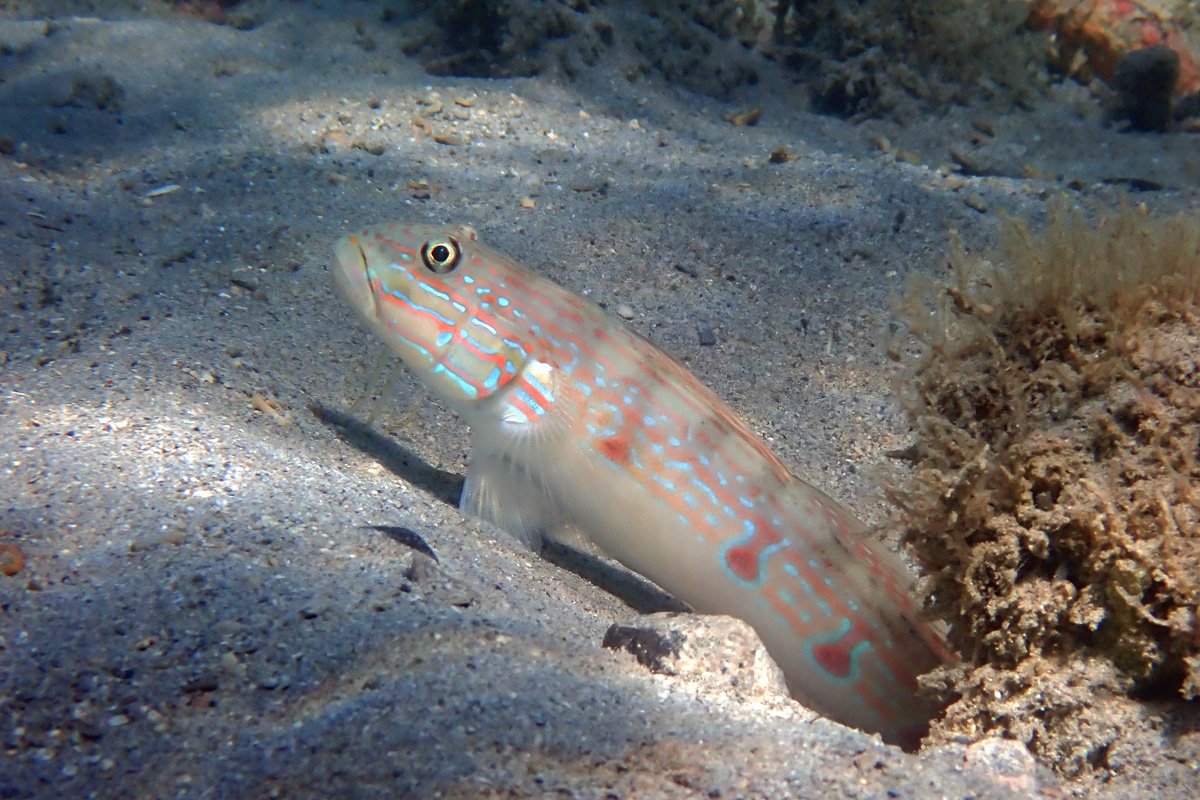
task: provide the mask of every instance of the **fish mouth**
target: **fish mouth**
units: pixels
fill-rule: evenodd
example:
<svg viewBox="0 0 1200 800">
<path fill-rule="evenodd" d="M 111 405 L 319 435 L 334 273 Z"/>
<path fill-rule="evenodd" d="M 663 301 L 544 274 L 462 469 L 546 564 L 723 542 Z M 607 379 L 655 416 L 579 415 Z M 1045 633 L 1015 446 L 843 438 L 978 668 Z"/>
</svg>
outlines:
<svg viewBox="0 0 1200 800">
<path fill-rule="evenodd" d="M 368 322 L 373 323 L 378 320 L 377 302 L 371 283 L 365 255 L 361 246 L 355 236 L 346 236 L 339 240 L 335 247 L 336 264 L 333 270 L 334 284 L 347 302 Z"/>
</svg>

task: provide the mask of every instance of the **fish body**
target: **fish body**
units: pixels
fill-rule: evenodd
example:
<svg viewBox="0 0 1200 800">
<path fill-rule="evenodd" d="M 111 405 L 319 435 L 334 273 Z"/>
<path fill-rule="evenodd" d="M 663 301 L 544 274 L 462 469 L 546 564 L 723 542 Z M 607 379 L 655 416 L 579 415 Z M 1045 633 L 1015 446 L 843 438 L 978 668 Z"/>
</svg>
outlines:
<svg viewBox="0 0 1200 800">
<path fill-rule="evenodd" d="M 472 455 L 461 503 L 462 511 L 484 517 L 530 544 L 568 525 L 583 533 L 603 551 L 704 613 L 729 614 L 755 627 L 798 700 L 834 719 L 909 747 L 917 742 L 938 706 L 916 693 L 916 677 L 951 659 L 937 634 L 920 620 L 909 598 L 910 580 L 897 557 L 870 544 L 863 525 L 833 499 L 799 479 L 718 397 L 676 361 L 597 306 L 481 244 L 471 227 L 394 224 L 367 228 L 342 239 L 336 247 L 335 283 L 362 318 L 471 427 Z"/>
</svg>

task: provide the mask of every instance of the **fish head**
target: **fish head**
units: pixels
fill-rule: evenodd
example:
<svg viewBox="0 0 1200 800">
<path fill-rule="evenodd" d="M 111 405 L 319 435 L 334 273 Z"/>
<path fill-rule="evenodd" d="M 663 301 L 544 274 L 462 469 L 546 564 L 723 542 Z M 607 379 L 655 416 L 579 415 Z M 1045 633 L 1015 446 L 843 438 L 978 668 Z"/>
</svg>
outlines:
<svg viewBox="0 0 1200 800">
<path fill-rule="evenodd" d="M 531 354 L 508 311 L 509 301 L 495 292 L 508 270 L 519 269 L 504 257 L 480 245 L 475 230 L 468 226 L 442 226 L 398 223 L 367 227 L 340 239 L 335 248 L 334 282 L 345 300 L 386 344 L 447 403 L 464 414 L 499 391 L 519 375 Z"/>
</svg>

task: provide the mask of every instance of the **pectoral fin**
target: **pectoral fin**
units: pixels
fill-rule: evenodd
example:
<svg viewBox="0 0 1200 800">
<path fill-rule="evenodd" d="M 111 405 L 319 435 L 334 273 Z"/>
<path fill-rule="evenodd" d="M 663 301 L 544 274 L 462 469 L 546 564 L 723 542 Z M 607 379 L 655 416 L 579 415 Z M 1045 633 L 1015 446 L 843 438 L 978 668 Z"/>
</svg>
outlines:
<svg viewBox="0 0 1200 800">
<path fill-rule="evenodd" d="M 511 453 L 496 447 L 483 436 L 473 435 L 473 453 L 460 503 L 463 513 L 481 517 L 514 536 L 533 551 L 540 551 L 543 538 L 566 521 L 565 514 L 538 474 L 531 471 Z"/>
<path fill-rule="evenodd" d="M 587 459 L 561 409 L 582 407 L 585 400 L 555 365 L 535 359 L 528 362 L 511 388 L 498 398 L 489 419 L 481 420 L 472 428 L 472 456 L 459 509 L 488 520 L 538 552 L 544 538 L 549 538 L 575 548 L 590 549 L 570 512 L 577 492 L 588 491 Z"/>
</svg>

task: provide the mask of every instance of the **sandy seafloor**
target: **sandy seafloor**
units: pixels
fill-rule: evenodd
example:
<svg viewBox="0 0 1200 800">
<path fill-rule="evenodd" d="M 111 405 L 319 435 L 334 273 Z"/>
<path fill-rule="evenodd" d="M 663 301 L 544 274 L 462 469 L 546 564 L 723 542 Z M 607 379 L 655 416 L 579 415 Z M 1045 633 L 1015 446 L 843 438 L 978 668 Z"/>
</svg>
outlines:
<svg viewBox="0 0 1200 800">
<path fill-rule="evenodd" d="M 1120 192 L 1103 180 L 1141 178 L 1167 188 L 1134 196 L 1164 211 L 1193 206 L 1200 169 L 1196 134 L 1126 135 L 1104 126 L 1086 90 L 1064 84 L 1029 109 L 950 108 L 905 126 L 810 115 L 785 75 L 770 70 L 728 104 L 650 79 L 627 80 L 619 63 L 604 61 L 572 82 L 552 76 L 500 80 L 433 78 L 400 52 L 375 3 L 243 3 L 261 24 L 244 31 L 179 14 L 136 14 L 94 3 L 94 18 L 0 19 L 0 137 L 13 145 L 0 159 L 0 526 L 26 559 L 23 571 L 0 579 L 0 797 L 842 797 L 939 798 L 1048 796 L 1192 798 L 1200 795 L 1197 727 L 1141 731 L 1108 752 L 1105 767 L 1071 781 L 1021 767 L 1004 780 L 1004 766 L 960 745 L 909 756 L 780 698 L 725 695 L 699 682 L 659 676 L 599 644 L 609 624 L 639 616 L 592 571 L 592 580 L 544 560 L 453 506 L 467 459 L 467 431 L 407 375 L 377 425 L 388 435 L 344 436 L 336 417 L 359 393 L 378 350 L 335 294 L 328 270 L 334 240 L 355 225 L 399 220 L 470 222 L 485 241 L 609 307 L 629 306 L 631 322 L 717 390 L 805 477 L 874 522 L 884 509 L 865 473 L 908 440 L 882 345 L 892 295 L 912 270 L 942 275 L 950 229 L 975 248 L 994 241 L 1000 211 L 1040 219 L 1062 182 L 953 175 L 947 151 L 990 129 L 989 153 L 1011 175 L 1027 164 L 1080 182 L 1072 197 L 1090 209 L 1112 207 Z M 413 550 L 371 525 L 405 527 L 433 548 L 440 565 L 412 570 Z M 733 127 L 721 115 L 757 105 L 764 113 L 757 127 Z M 880 151 L 877 136 L 917 156 L 913 165 Z M 45 12 L 55 4 L 10 4 L 6 13 Z M 778 146 L 796 156 L 785 164 L 767 163 Z M 717 344 L 700 345 L 701 327 L 713 328 Z"/>
</svg>

